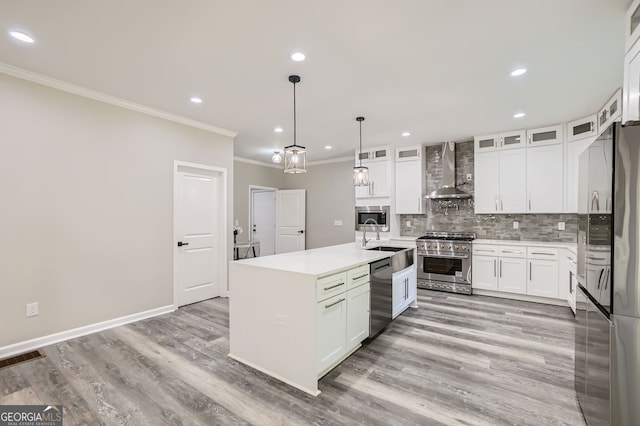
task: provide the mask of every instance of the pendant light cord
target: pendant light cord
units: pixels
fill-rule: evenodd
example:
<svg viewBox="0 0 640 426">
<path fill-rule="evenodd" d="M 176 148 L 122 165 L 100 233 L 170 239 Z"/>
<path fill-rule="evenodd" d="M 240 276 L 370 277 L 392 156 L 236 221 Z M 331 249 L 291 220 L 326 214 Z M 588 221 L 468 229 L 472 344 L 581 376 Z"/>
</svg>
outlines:
<svg viewBox="0 0 640 426">
<path fill-rule="evenodd" d="M 294 145 L 297 145 L 296 138 L 297 129 L 296 126 L 296 84 L 294 81 L 293 86 L 293 94 L 294 114 Z"/>
<path fill-rule="evenodd" d="M 359 167 L 363 167 L 361 166 L 362 154 L 361 156 L 362 147 L 362 121 L 359 121 L 360 138 L 359 141 L 359 156 L 358 154 L 359 160 Z"/>
</svg>

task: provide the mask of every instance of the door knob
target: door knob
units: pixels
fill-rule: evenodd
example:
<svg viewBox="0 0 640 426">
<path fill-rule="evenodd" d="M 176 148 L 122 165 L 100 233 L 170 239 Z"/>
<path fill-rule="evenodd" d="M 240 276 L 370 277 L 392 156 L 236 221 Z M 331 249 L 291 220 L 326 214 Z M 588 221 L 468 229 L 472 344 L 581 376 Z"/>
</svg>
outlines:
<svg viewBox="0 0 640 426">
<path fill-rule="evenodd" d="M 304 230 L 299 230 L 298 233 L 303 234 L 304 232 Z"/>
<path fill-rule="evenodd" d="M 178 247 L 189 245 L 189 243 L 184 243 L 180 241 L 177 244 Z"/>
</svg>

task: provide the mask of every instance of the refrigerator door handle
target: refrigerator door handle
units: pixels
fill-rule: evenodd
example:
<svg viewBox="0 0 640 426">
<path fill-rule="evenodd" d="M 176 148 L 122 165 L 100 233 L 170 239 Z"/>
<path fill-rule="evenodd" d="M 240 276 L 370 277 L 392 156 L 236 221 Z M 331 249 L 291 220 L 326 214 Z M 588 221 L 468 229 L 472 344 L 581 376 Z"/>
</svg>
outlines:
<svg viewBox="0 0 640 426">
<path fill-rule="evenodd" d="M 603 275 L 605 268 L 601 269 L 599 276 L 598 284 L 597 285 L 597 290 L 598 288 L 599 290 L 602 283 L 602 279 Z"/>
</svg>

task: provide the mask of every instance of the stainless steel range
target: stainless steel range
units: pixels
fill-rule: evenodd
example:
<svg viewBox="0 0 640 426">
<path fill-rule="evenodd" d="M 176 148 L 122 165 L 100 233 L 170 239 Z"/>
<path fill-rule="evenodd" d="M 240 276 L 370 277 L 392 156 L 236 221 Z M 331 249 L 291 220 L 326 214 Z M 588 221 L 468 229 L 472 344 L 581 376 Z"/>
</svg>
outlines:
<svg viewBox="0 0 640 426">
<path fill-rule="evenodd" d="M 472 242 L 476 237 L 475 233 L 429 232 L 416 240 L 417 248 L 417 286 L 421 288 L 466 294 L 472 294 L 471 278 Z"/>
</svg>

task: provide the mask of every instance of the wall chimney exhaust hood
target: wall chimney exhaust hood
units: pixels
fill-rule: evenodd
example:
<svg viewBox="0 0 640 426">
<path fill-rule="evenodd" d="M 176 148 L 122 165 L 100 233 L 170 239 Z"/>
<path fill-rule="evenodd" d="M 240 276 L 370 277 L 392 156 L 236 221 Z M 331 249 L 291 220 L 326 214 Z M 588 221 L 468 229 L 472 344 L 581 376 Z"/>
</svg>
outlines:
<svg viewBox="0 0 640 426">
<path fill-rule="evenodd" d="M 426 196 L 427 199 L 461 199 L 470 198 L 471 195 L 455 187 L 456 176 L 455 171 L 455 142 L 446 142 L 442 144 L 442 153 L 441 157 L 442 161 L 442 186 Z"/>
</svg>

